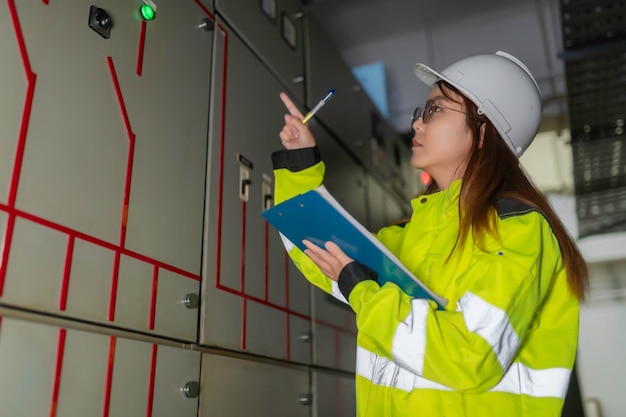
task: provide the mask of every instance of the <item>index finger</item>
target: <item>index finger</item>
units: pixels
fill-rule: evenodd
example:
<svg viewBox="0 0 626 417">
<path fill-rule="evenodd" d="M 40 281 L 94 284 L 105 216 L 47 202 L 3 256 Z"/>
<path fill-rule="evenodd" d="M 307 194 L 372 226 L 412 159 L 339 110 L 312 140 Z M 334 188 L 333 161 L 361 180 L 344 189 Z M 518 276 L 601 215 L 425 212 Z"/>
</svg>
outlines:
<svg viewBox="0 0 626 417">
<path fill-rule="evenodd" d="M 291 115 L 300 119 L 304 117 L 300 111 L 297 107 L 284 92 L 280 92 L 280 97 L 284 104 L 287 109 Z"/>
</svg>

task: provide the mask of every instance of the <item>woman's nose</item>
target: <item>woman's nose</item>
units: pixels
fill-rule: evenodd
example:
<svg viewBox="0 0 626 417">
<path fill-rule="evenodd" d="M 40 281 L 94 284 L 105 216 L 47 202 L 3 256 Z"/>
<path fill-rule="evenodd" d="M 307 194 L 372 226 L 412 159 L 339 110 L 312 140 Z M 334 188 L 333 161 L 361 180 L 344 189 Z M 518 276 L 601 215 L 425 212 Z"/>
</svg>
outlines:
<svg viewBox="0 0 626 417">
<path fill-rule="evenodd" d="M 414 132 L 416 131 L 416 127 L 418 128 L 422 128 L 424 125 L 422 117 L 418 117 L 414 119 L 413 119 L 411 123 L 411 128 L 413 131 Z"/>
</svg>

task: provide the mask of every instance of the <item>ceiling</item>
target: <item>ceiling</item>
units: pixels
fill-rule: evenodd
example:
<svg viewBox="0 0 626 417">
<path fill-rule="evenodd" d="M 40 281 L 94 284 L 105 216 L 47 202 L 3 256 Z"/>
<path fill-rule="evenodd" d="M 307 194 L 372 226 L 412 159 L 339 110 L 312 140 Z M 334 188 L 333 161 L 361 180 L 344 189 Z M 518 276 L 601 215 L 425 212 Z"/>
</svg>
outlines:
<svg viewBox="0 0 626 417">
<path fill-rule="evenodd" d="M 427 95 L 427 88 L 419 84 L 412 72 L 415 62 L 423 62 L 439 70 L 465 56 L 483 52 L 506 51 L 520 58 L 531 70 L 539 82 L 544 101 L 547 129 L 559 129 L 567 127 L 567 108 L 563 64 L 559 56 L 562 46 L 559 5 L 558 0 L 468 0 L 310 0 L 307 4 L 312 15 L 327 32 L 350 67 L 380 62 L 384 65 L 389 112 L 388 120 L 397 132 L 405 133 L 412 111 Z"/>
<path fill-rule="evenodd" d="M 310 11 L 316 16 L 322 25 L 330 32 L 338 47 L 344 49 L 414 31 L 420 26 L 431 24 L 440 24 L 482 13 L 486 10 L 497 8 L 503 8 L 520 3 L 532 3 L 536 0 L 476 0 L 471 2 L 464 0 L 439 0 L 435 1 L 405 0 L 309 0 Z"/>
</svg>

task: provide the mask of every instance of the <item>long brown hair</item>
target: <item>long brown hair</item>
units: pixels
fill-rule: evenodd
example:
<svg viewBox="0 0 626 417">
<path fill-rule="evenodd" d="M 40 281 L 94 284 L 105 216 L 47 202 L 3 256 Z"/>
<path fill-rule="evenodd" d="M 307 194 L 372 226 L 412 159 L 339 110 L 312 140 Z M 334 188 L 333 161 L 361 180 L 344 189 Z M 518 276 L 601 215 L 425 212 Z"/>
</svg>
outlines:
<svg viewBox="0 0 626 417">
<path fill-rule="evenodd" d="M 461 97 L 467 112 L 466 121 L 473 134 L 472 150 L 468 156 L 468 163 L 462 179 L 459 210 L 461 215 L 457 245 L 464 245 L 471 229 L 473 241 L 480 245 L 487 233 L 497 238 L 495 218 L 497 197 L 509 196 L 535 208 L 546 218 L 558 240 L 570 290 L 581 302 L 585 300 L 589 287 L 587 266 L 575 242 L 544 196 L 532 183 L 522 168 L 516 155 L 511 151 L 487 117 L 478 113 L 476 105 L 451 85 L 442 81 L 437 83 L 445 96 L 452 101 L 459 101 L 451 95 L 451 91 Z M 426 190 L 427 194 L 436 191 L 437 186 L 433 181 Z"/>
</svg>

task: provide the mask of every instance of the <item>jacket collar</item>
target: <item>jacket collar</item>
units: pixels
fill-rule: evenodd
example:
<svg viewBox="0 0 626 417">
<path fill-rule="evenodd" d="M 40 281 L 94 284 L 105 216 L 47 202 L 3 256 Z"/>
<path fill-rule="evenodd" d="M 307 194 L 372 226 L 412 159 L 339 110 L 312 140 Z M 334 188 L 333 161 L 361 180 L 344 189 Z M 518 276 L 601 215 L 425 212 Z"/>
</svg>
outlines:
<svg viewBox="0 0 626 417">
<path fill-rule="evenodd" d="M 431 210 L 435 210 L 436 213 L 440 213 L 449 216 L 458 215 L 458 211 L 462 180 L 459 179 L 452 182 L 448 188 L 428 195 L 421 195 L 414 199 L 413 199 L 411 203 L 414 211 L 427 204 Z"/>
</svg>

